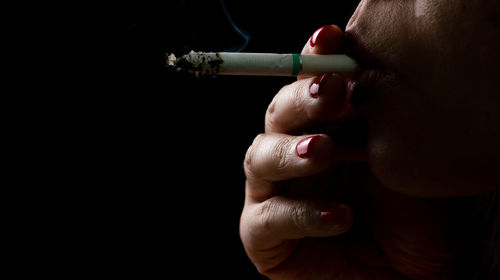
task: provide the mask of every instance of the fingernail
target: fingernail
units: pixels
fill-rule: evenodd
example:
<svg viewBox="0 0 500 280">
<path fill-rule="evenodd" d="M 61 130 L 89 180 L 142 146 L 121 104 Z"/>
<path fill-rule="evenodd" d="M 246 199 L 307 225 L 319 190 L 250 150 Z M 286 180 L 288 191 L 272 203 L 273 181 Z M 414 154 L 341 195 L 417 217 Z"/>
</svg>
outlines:
<svg viewBox="0 0 500 280">
<path fill-rule="evenodd" d="M 311 37 L 309 41 L 309 43 L 311 47 L 315 47 L 319 40 L 318 38 L 319 38 L 321 34 L 329 25 L 325 25 L 316 30 Z"/>
<path fill-rule="evenodd" d="M 346 224 L 348 212 L 348 209 L 344 207 L 335 207 L 326 211 L 322 211 L 321 214 L 321 218 L 326 224 L 331 225 L 342 225 Z"/>
<path fill-rule="evenodd" d="M 311 154 L 311 145 L 314 139 L 316 139 L 320 136 L 319 135 L 315 135 L 315 136 L 308 137 L 303 139 L 297 144 L 296 149 L 297 155 L 302 158 L 309 158 Z"/>
<path fill-rule="evenodd" d="M 324 74 L 320 76 L 318 76 L 316 77 L 311 85 L 309 89 L 310 95 L 310 96 L 314 98 L 318 98 L 320 95 L 321 84 L 324 79 L 331 74 Z"/>
</svg>

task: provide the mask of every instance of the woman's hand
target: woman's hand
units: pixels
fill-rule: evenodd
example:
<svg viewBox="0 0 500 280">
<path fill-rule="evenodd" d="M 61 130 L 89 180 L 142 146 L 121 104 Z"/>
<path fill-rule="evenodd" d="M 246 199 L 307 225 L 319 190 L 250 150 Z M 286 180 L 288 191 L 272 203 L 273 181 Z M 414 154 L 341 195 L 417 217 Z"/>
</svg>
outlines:
<svg viewBox="0 0 500 280">
<path fill-rule="evenodd" d="M 345 82 L 343 78 L 334 74 L 317 77 L 300 77 L 298 81 L 285 87 L 275 96 L 266 113 L 265 133 L 258 136 L 248 150 L 244 164 L 247 179 L 245 204 L 241 218 L 240 233 L 247 254 L 260 272 L 272 279 L 401 279 L 405 276 L 414 279 L 444 279 L 448 278 L 450 257 L 447 236 L 447 202 L 442 200 L 428 200 L 401 195 L 383 187 L 371 176 L 366 164 L 366 154 L 361 141 L 332 140 L 332 135 L 340 128 L 359 125 L 360 115 L 349 106 L 346 96 Z M 342 33 L 337 26 L 327 26 L 316 31 L 304 48 L 302 53 L 337 53 L 341 51 Z"/>
</svg>

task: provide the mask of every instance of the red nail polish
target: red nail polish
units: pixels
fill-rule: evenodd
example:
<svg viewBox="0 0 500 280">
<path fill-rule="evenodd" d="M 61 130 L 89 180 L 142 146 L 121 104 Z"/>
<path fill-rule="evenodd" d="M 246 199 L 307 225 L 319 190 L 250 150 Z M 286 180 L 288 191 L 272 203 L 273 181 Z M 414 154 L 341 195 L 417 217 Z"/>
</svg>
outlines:
<svg viewBox="0 0 500 280">
<path fill-rule="evenodd" d="M 317 43 L 321 33 L 328 27 L 329 27 L 329 25 L 325 25 L 316 30 L 311 37 L 309 42 L 311 47 L 315 47 Z"/>
<path fill-rule="evenodd" d="M 343 207 L 336 207 L 328 211 L 322 211 L 321 214 L 321 218 L 326 224 L 331 225 L 342 225 L 346 224 L 348 209 L 347 209 Z"/>
<path fill-rule="evenodd" d="M 311 85 L 309 89 L 310 95 L 311 97 L 315 98 L 319 97 L 320 89 L 322 81 L 328 76 L 331 74 L 323 74 L 323 75 L 316 77 Z"/>
<path fill-rule="evenodd" d="M 297 144 L 296 149 L 297 155 L 302 158 L 309 158 L 311 154 L 311 144 L 313 140 L 319 137 L 319 135 L 315 135 L 315 136 L 308 137 L 303 139 Z"/>
</svg>

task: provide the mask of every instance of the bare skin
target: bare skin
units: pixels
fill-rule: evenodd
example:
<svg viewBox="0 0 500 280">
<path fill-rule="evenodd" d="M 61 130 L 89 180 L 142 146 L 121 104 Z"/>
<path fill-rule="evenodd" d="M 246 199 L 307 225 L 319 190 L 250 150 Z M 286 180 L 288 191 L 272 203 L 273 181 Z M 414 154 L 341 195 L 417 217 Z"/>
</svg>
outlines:
<svg viewBox="0 0 500 280">
<path fill-rule="evenodd" d="M 476 194 L 498 189 L 495 171 L 500 167 L 500 151 L 499 114 L 500 91 L 494 78 L 500 58 L 494 50 L 500 48 L 493 22 L 473 24 L 488 15 L 498 13 L 498 5 L 492 1 L 490 9 L 478 8 L 476 1 L 449 1 L 419 0 L 400 3 L 396 1 L 362 1 L 347 27 L 345 37 L 338 27 L 330 26 L 315 34 L 315 44 L 306 43 L 302 53 L 340 53 L 344 43 L 355 57 L 360 54 L 359 46 L 376 54 L 360 55 L 374 65 L 380 81 L 375 86 L 367 82 L 371 96 L 354 109 L 347 99 L 355 93 L 347 88 L 364 78 L 351 77 L 347 87 L 344 79 L 336 75 L 328 75 L 315 87 L 316 77 L 302 77 L 296 82 L 283 88 L 272 101 L 266 114 L 265 132 L 255 139 L 245 158 L 246 186 L 245 206 L 241 217 L 240 234 L 248 255 L 259 271 L 271 279 L 450 279 L 453 259 L 452 236 L 450 225 L 450 197 Z M 346 141 L 334 135 L 339 127 L 356 127 L 364 119 L 369 130 L 365 141 Z M 477 55 L 470 58 L 467 43 L 477 46 Z M 455 29 L 442 24 L 445 18 Z M 459 12 L 459 16 L 447 15 L 450 11 Z M 418 20 L 407 20 L 413 14 Z M 473 73 L 464 70 L 480 69 Z M 313 94 L 319 87 L 319 94 Z"/>
<path fill-rule="evenodd" d="M 247 177 L 247 196 L 242 218 L 241 235 L 249 256 L 253 260 L 260 272 L 273 279 L 352 279 L 356 277 L 372 280 L 374 275 L 383 279 L 402 279 L 395 266 L 407 273 L 428 277 L 432 274 L 449 273 L 449 267 L 443 265 L 451 260 L 445 240 L 446 215 L 441 214 L 446 206 L 440 201 L 429 203 L 421 199 L 407 196 L 386 189 L 370 176 L 368 170 L 361 164 L 355 167 L 359 185 L 365 186 L 353 193 L 352 182 L 344 170 L 335 173 L 334 168 L 341 169 L 340 160 L 362 160 L 366 158 L 363 154 L 362 147 L 344 146 L 341 151 L 326 134 L 318 134 L 309 144 L 311 153 L 308 158 L 298 157 L 296 150 L 297 142 L 312 135 L 295 136 L 286 135 L 326 121 L 337 122 L 344 116 L 351 120 L 357 113 L 351 109 L 344 109 L 343 115 L 331 114 L 330 108 L 337 105 L 329 103 L 339 101 L 338 94 L 345 95 L 344 81 L 340 76 L 327 77 L 325 93 L 316 98 L 310 97 L 309 86 L 314 78 L 302 78 L 295 87 L 285 87 L 275 98 L 269 108 L 266 118 L 266 133 L 257 137 L 247 154 L 245 165 Z M 330 53 L 341 50 L 334 42 L 340 43 L 341 31 L 335 26 L 325 31 L 326 42 L 312 49 L 308 44 L 304 48 L 303 53 Z M 349 230 L 353 222 L 352 209 L 346 203 L 352 203 L 347 198 L 353 195 L 364 201 L 362 211 L 368 223 L 358 222 L 363 225 L 349 233 L 349 237 L 340 240 L 334 237 Z M 339 211 L 343 213 L 338 224 L 329 225 L 321 219 L 321 211 Z M 420 234 L 425 231 L 429 233 L 419 240 Z M 301 105 L 297 107 L 296 100 L 300 100 Z M 343 199 L 344 203 L 338 204 L 339 199 Z M 379 242 L 373 239 L 376 233 Z M 287 121 L 287 116 L 295 116 Z"/>
</svg>

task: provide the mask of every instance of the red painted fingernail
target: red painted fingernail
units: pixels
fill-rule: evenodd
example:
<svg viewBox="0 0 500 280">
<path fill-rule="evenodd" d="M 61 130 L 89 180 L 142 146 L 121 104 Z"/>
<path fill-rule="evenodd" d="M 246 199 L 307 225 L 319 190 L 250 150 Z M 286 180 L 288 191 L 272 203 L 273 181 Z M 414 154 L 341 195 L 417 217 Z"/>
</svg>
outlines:
<svg viewBox="0 0 500 280">
<path fill-rule="evenodd" d="M 313 140 L 319 137 L 319 135 L 315 135 L 315 136 L 308 137 L 303 139 L 298 143 L 296 147 L 297 155 L 302 158 L 309 158 L 311 154 L 311 145 Z"/>
<path fill-rule="evenodd" d="M 311 37 L 309 41 L 311 47 L 315 47 L 317 43 L 321 33 L 328 27 L 329 27 L 329 25 L 325 25 L 316 30 Z"/>
<path fill-rule="evenodd" d="M 316 77 L 311 85 L 309 89 L 310 95 L 311 97 L 315 98 L 319 97 L 320 90 L 322 81 L 328 76 L 331 74 L 323 74 L 323 75 Z"/>
<path fill-rule="evenodd" d="M 345 224 L 347 219 L 348 209 L 344 207 L 336 207 L 327 211 L 322 211 L 321 214 L 321 218 L 326 224 L 331 225 L 341 225 Z"/>
</svg>

